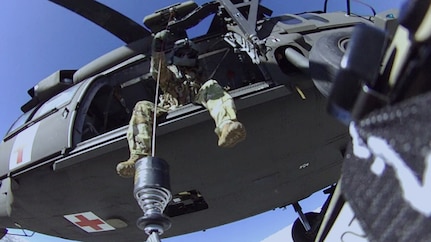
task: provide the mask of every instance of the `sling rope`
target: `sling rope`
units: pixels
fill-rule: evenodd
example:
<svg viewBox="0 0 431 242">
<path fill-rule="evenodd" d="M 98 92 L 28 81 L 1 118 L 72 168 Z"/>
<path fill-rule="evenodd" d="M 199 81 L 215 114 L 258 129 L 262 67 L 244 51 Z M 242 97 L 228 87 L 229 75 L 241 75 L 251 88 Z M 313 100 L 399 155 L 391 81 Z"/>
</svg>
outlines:
<svg viewBox="0 0 431 242">
<path fill-rule="evenodd" d="M 153 119 L 152 134 L 152 146 L 151 157 L 155 157 L 156 136 L 157 120 L 158 97 L 159 95 L 160 80 L 162 60 L 162 58 L 159 58 L 158 69 L 156 84 L 156 89 L 154 101 Z M 171 11 L 170 14 L 168 21 L 168 24 L 172 19 L 174 15 L 174 11 Z M 163 40 L 161 48 L 161 52 L 164 52 L 164 49 L 165 41 Z M 166 30 L 168 29 L 168 25 L 167 25 L 165 29 Z"/>
</svg>

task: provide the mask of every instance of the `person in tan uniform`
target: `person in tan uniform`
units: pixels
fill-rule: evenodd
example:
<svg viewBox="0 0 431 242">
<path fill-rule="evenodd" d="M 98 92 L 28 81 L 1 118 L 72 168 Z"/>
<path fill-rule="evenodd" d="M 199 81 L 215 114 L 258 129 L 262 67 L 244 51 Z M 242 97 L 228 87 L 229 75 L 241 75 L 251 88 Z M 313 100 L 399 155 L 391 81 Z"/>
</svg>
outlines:
<svg viewBox="0 0 431 242">
<path fill-rule="evenodd" d="M 154 111 L 156 111 L 159 116 L 178 106 L 187 104 L 191 102 L 202 105 L 209 111 L 210 115 L 215 121 L 215 132 L 218 137 L 218 146 L 223 147 L 233 147 L 238 143 L 244 140 L 246 136 L 246 131 L 243 124 L 237 120 L 236 109 L 232 98 L 215 80 L 211 79 L 206 81 L 202 79 L 201 69 L 198 64 L 198 51 L 192 41 L 185 39 L 176 41 L 173 50 L 172 64 L 168 65 L 163 49 L 163 45 L 169 34 L 168 30 L 164 30 L 155 34 L 152 45 L 151 72 L 154 79 L 159 79 L 160 87 L 163 92 L 162 99 L 156 109 L 152 102 L 146 101 L 140 101 L 135 105 L 129 125 L 127 133 L 127 138 L 131 157 L 127 160 L 119 163 L 116 168 L 118 174 L 122 177 L 133 177 L 135 172 L 134 164 L 143 157 L 151 155 L 151 145 Z"/>
</svg>

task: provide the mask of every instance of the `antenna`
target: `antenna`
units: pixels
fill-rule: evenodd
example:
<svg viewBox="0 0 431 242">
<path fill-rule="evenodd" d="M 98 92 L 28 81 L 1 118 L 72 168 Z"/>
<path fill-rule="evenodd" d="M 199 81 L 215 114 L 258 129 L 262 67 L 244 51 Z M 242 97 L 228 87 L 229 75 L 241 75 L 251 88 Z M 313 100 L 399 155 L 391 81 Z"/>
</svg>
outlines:
<svg viewBox="0 0 431 242">
<path fill-rule="evenodd" d="M 347 14 L 348 15 L 350 15 L 351 14 L 350 1 L 351 0 L 346 0 Z"/>
</svg>

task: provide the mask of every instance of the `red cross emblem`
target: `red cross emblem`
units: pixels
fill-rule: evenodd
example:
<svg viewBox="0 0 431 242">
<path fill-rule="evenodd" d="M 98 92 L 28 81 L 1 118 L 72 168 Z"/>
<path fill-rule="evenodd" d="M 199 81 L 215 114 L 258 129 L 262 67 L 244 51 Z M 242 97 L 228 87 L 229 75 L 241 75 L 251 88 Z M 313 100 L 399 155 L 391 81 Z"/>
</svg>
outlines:
<svg viewBox="0 0 431 242">
<path fill-rule="evenodd" d="M 85 217 L 82 215 L 78 215 L 74 216 L 78 219 L 79 219 L 79 222 L 76 222 L 76 224 L 82 227 L 86 227 L 86 226 L 90 227 L 95 230 L 99 230 L 103 229 L 98 225 L 104 224 L 104 222 L 99 219 L 90 220 Z"/>
<path fill-rule="evenodd" d="M 95 232 L 114 230 L 115 228 L 108 224 L 93 213 L 91 212 L 85 212 L 83 213 L 67 215 L 64 216 L 65 218 L 80 228 L 90 233 Z"/>
</svg>

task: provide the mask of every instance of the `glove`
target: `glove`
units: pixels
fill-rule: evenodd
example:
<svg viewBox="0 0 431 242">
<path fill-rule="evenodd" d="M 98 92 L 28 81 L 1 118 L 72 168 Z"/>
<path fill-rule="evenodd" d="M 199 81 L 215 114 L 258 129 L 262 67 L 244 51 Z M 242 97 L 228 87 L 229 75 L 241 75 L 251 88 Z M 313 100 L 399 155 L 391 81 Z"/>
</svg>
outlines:
<svg viewBox="0 0 431 242">
<path fill-rule="evenodd" d="M 170 30 L 163 30 L 155 34 L 154 39 L 153 37 L 152 48 L 153 52 L 161 52 L 163 49 L 164 43 L 166 43 L 171 35 L 173 35 L 168 31 Z"/>
</svg>

